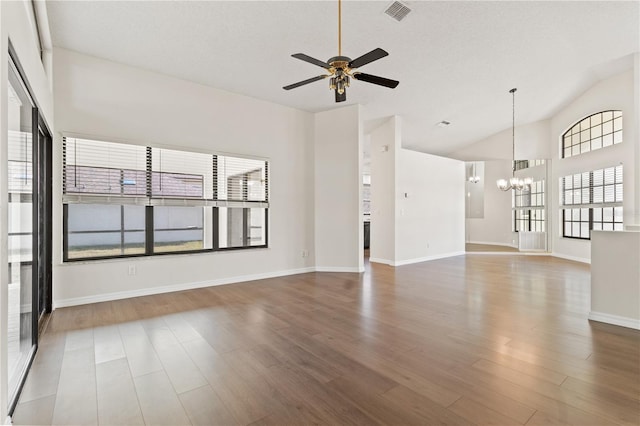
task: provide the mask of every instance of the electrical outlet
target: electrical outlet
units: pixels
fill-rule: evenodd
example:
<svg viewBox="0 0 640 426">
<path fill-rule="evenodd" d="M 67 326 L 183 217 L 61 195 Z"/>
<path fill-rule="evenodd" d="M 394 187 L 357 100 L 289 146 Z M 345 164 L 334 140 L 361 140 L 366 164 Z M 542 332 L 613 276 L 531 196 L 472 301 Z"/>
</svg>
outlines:
<svg viewBox="0 0 640 426">
<path fill-rule="evenodd" d="M 131 275 L 136 275 L 136 265 L 129 265 L 128 268 L 128 275 L 133 276 Z"/>
<path fill-rule="evenodd" d="M 304 258 L 308 257 L 309 253 L 308 254 L 308 250 L 302 250 L 302 257 Z"/>
</svg>

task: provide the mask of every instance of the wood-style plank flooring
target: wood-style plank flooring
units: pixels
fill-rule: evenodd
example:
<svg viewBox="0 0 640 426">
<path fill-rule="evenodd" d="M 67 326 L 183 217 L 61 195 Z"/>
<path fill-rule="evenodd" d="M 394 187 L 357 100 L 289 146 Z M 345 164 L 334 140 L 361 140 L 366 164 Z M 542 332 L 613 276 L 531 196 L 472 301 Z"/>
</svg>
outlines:
<svg viewBox="0 0 640 426">
<path fill-rule="evenodd" d="M 365 274 L 313 273 L 55 310 L 13 417 L 15 424 L 165 424 L 244 425 L 327 424 L 392 425 L 471 424 L 528 425 L 551 424 L 599 425 L 640 423 L 640 332 L 588 321 L 590 282 L 588 265 L 548 257 L 469 255 L 394 268 L 379 264 L 369 265 Z"/>
<path fill-rule="evenodd" d="M 469 243 L 465 243 L 465 252 L 479 252 L 483 253 L 494 252 L 519 252 L 518 248 L 503 245 L 487 244 Z"/>
</svg>

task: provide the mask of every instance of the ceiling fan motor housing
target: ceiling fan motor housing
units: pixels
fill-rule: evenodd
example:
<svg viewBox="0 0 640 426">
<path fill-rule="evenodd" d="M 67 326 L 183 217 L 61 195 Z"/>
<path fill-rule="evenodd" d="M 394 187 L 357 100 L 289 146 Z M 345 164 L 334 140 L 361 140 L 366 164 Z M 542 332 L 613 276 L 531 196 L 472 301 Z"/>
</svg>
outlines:
<svg viewBox="0 0 640 426">
<path fill-rule="evenodd" d="M 351 58 L 344 56 L 337 56 L 330 58 L 327 62 L 334 68 L 339 69 L 343 69 L 343 70 L 348 68 L 348 64 L 352 61 Z"/>
</svg>

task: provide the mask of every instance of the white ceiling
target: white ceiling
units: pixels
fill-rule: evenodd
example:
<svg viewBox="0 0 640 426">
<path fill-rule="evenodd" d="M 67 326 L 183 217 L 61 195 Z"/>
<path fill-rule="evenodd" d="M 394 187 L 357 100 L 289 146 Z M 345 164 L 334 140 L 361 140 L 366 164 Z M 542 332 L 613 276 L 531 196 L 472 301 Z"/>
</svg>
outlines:
<svg viewBox="0 0 640 426">
<path fill-rule="evenodd" d="M 619 59 L 640 50 L 640 1 L 613 1 L 412 1 L 407 3 L 414 11 L 400 23 L 383 14 L 390 1 L 344 1 L 343 6 L 343 54 L 354 58 L 380 46 L 391 55 L 361 68 L 364 72 L 399 80 L 401 85 L 394 90 L 355 81 L 348 91 L 348 103 L 335 104 L 326 80 L 285 92 L 282 86 L 322 74 L 322 69 L 289 56 L 299 51 L 322 60 L 337 55 L 337 1 L 176 1 L 172 2 L 96 1 L 53 1 L 47 2 L 53 45 L 309 111 L 321 111 L 352 103 L 364 104 L 368 129 L 395 113 L 403 118 L 403 146 L 444 155 L 511 126 L 511 99 L 508 89 L 517 87 L 517 122 L 525 123 L 547 118 L 594 82 L 632 63 Z M 443 119 L 453 123 L 445 129 L 434 126 Z"/>
</svg>

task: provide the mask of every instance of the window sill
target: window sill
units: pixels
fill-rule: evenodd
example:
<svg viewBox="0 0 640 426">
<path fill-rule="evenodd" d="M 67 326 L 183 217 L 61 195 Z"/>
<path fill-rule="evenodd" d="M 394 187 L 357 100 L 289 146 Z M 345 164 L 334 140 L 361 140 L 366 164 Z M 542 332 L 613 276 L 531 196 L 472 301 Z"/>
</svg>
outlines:
<svg viewBox="0 0 640 426">
<path fill-rule="evenodd" d="M 145 261 L 150 261 L 156 259 L 165 259 L 169 257 L 196 256 L 208 255 L 220 253 L 226 253 L 242 251 L 266 250 L 270 247 L 268 245 L 261 246 L 243 247 L 203 250 L 184 252 L 178 252 L 158 253 L 151 255 L 140 254 L 136 255 L 130 255 L 110 257 L 82 258 L 65 260 L 57 264 L 57 266 L 70 266 L 88 264 L 113 263 L 118 263 L 144 260 Z"/>
</svg>

